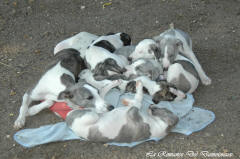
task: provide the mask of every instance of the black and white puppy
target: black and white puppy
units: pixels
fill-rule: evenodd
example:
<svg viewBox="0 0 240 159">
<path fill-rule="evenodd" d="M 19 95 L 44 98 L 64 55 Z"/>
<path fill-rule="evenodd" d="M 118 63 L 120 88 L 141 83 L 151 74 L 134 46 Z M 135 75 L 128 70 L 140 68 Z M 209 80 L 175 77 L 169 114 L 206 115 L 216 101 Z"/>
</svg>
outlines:
<svg viewBox="0 0 240 159">
<path fill-rule="evenodd" d="M 102 36 L 95 40 L 89 47 L 86 51 L 85 60 L 87 64 L 87 66 L 94 74 L 96 78 L 99 74 L 102 78 L 102 76 L 110 76 L 116 74 L 121 74 L 127 70 L 124 68 L 128 63 L 127 59 L 125 59 L 113 53 L 115 50 L 127 45 L 130 45 L 131 41 L 131 39 L 129 35 L 125 33 L 116 33 L 118 34 L 113 34 Z"/>
<path fill-rule="evenodd" d="M 105 108 L 107 111 L 107 105 L 104 101 L 98 102 L 92 92 L 91 87 L 83 84 L 82 83 L 76 84 L 78 78 L 78 74 L 84 69 L 86 68 L 84 61 L 79 55 L 78 51 L 74 49 L 65 49 L 57 53 L 54 60 L 48 69 L 43 74 L 36 84 L 32 87 L 27 90 L 23 96 L 22 103 L 20 110 L 19 115 L 14 124 L 14 128 L 18 129 L 24 126 L 26 116 L 30 115 L 34 115 L 41 111 L 42 109 L 49 108 L 53 103 L 57 101 L 62 102 L 67 100 L 67 103 L 71 106 L 85 106 L 92 105 L 94 106 L 97 102 L 99 108 Z M 28 109 L 29 105 L 34 101 L 43 101 L 39 104 L 35 105 Z"/>
</svg>

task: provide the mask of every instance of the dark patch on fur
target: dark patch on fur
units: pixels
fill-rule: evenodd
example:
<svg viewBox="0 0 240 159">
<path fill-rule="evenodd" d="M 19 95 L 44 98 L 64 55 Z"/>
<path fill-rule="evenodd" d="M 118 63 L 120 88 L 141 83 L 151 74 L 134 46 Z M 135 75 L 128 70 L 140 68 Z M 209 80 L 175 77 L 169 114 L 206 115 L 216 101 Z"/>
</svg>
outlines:
<svg viewBox="0 0 240 159">
<path fill-rule="evenodd" d="M 61 77 L 61 79 L 60 79 L 62 83 L 63 84 L 67 87 L 69 87 L 75 84 L 75 82 L 73 78 L 71 76 L 64 73 Z"/>
<path fill-rule="evenodd" d="M 86 110 L 82 109 L 84 110 L 75 110 L 69 114 L 66 118 L 66 122 L 68 126 L 71 126 L 73 122 L 76 118 L 80 118 L 88 112 L 90 112 L 90 110 Z"/>
<path fill-rule="evenodd" d="M 122 43 L 123 41 L 124 46 L 127 46 L 131 44 L 131 39 L 130 35 L 129 35 L 125 33 L 121 33 L 120 35 Z"/>
<path fill-rule="evenodd" d="M 165 108 L 160 108 L 153 106 L 152 108 L 150 105 L 151 112 L 152 110 L 152 115 L 160 117 L 162 121 L 163 119 L 163 121 L 168 124 L 167 132 L 169 132 L 171 129 L 172 128 L 177 124 L 179 120 L 177 116 L 172 113 L 172 112 Z"/>
<path fill-rule="evenodd" d="M 112 141 L 108 138 L 103 136 L 101 132 L 100 132 L 98 127 L 96 126 L 94 126 L 89 129 L 89 133 L 87 138 L 92 141 L 101 142 L 105 142 Z"/>
<path fill-rule="evenodd" d="M 117 49 L 108 41 L 106 40 L 102 40 L 97 42 L 93 45 L 96 46 L 101 47 L 107 50 L 112 53 Z"/>
<path fill-rule="evenodd" d="M 151 45 L 150 46 L 150 50 L 148 50 L 149 54 L 152 50 L 155 56 L 157 60 L 158 59 L 161 57 L 161 50 L 158 46 L 157 48 L 157 45 L 153 44 Z"/>
<path fill-rule="evenodd" d="M 178 89 L 184 92 L 185 93 L 187 93 L 191 88 L 191 86 L 189 82 L 183 74 L 180 74 L 178 78 L 175 78 L 171 81 L 169 82 L 172 84 Z"/>
<path fill-rule="evenodd" d="M 116 73 L 117 74 L 121 74 L 127 70 L 125 68 L 121 68 L 114 59 L 109 58 L 107 59 L 103 62 L 102 63 L 98 63 L 93 71 L 94 77 L 107 77 L 108 75 L 109 77 L 108 78 L 112 77 L 111 76 L 109 76 L 108 72 L 108 71 L 112 71 Z M 122 77 L 121 79 L 125 76 L 120 76 Z"/>
<path fill-rule="evenodd" d="M 127 113 L 127 124 L 122 127 L 118 135 L 114 140 L 116 142 L 124 142 L 129 143 L 135 141 L 140 141 L 149 138 L 151 135 L 150 128 L 149 124 L 145 123 L 144 123 L 142 118 L 139 114 L 139 109 L 135 107 L 131 107 Z"/>
<path fill-rule="evenodd" d="M 185 70 L 190 73 L 196 78 L 199 79 L 198 73 L 197 72 L 194 66 L 191 62 L 184 60 L 178 60 L 173 63 L 178 63 L 182 65 Z"/>
<path fill-rule="evenodd" d="M 75 79 L 75 82 L 77 82 L 79 73 L 82 71 L 80 70 L 86 69 L 86 66 L 84 61 L 81 57 L 79 51 L 78 51 L 74 49 L 66 49 L 62 50 L 56 54 L 55 58 L 59 59 L 61 66 L 65 68 L 70 71 L 74 75 Z"/>
</svg>

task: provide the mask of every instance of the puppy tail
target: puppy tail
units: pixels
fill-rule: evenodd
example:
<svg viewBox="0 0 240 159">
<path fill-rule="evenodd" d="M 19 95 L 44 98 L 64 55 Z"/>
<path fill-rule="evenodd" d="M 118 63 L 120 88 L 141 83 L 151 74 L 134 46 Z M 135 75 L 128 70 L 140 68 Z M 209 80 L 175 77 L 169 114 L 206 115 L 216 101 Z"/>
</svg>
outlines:
<svg viewBox="0 0 240 159">
<path fill-rule="evenodd" d="M 170 29 L 174 29 L 174 23 L 172 23 L 174 22 L 170 23 L 169 27 L 170 25 Z"/>
</svg>

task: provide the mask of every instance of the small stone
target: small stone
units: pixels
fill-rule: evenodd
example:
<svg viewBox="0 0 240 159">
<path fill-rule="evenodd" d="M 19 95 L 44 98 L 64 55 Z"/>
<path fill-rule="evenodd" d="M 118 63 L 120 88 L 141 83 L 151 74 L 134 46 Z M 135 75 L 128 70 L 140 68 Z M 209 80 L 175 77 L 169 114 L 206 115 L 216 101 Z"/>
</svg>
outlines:
<svg viewBox="0 0 240 159">
<path fill-rule="evenodd" d="M 6 138 L 10 138 L 10 135 L 6 135 Z"/>
<path fill-rule="evenodd" d="M 208 40 L 208 37 L 205 37 L 205 40 Z"/>
<path fill-rule="evenodd" d="M 160 21 L 156 20 L 156 24 L 160 23 L 158 22 Z"/>
<path fill-rule="evenodd" d="M 81 6 L 82 11 L 84 8 L 85 10 L 85 6 Z"/>
<path fill-rule="evenodd" d="M 224 137 L 224 134 L 222 132 L 221 136 Z"/>
<path fill-rule="evenodd" d="M 17 145 L 13 144 L 13 148 L 14 147 Z"/>
<path fill-rule="evenodd" d="M 105 147 L 108 147 L 109 145 L 107 143 L 102 145 Z"/>
<path fill-rule="evenodd" d="M 16 95 L 16 92 L 12 90 L 11 89 L 10 96 L 12 96 Z"/>
</svg>

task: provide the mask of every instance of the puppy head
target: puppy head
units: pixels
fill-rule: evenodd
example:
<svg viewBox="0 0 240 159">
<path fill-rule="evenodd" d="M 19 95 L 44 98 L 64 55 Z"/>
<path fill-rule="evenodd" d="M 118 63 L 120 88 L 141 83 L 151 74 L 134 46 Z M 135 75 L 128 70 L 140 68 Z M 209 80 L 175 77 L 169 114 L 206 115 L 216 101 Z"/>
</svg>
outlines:
<svg viewBox="0 0 240 159">
<path fill-rule="evenodd" d="M 94 107 L 95 101 L 96 100 L 94 96 L 91 91 L 90 91 L 86 88 L 81 85 L 77 84 L 75 85 L 74 85 L 61 92 L 58 97 L 59 100 L 65 100 L 70 107 L 74 108 L 85 107 Z"/>
<path fill-rule="evenodd" d="M 155 41 L 151 39 L 145 39 L 140 42 L 139 42 L 134 51 L 134 52 L 128 57 L 134 61 L 140 58 L 144 58 L 153 59 L 160 56 L 160 50 L 157 45 Z"/>
<path fill-rule="evenodd" d="M 183 44 L 181 40 L 177 39 L 174 37 L 169 37 L 165 38 L 159 37 L 155 37 L 156 42 L 160 48 L 161 49 L 160 60 L 162 61 L 163 65 L 164 68 L 168 68 L 174 61 L 179 53 L 179 52 L 183 52 Z"/>
<path fill-rule="evenodd" d="M 169 86 L 165 85 L 161 85 L 162 89 L 161 90 L 156 92 L 153 96 L 153 97 L 152 101 L 156 104 L 157 104 L 161 101 L 173 101 L 176 97 L 176 95 L 170 92 L 170 90 Z"/>
<path fill-rule="evenodd" d="M 168 126 L 169 127 L 166 129 L 170 130 L 168 129 L 176 125 L 178 121 L 179 120 L 177 116 L 172 113 L 172 112 L 165 108 L 160 108 L 155 105 L 150 105 L 149 108 L 148 113 L 149 111 L 149 115 L 155 118 L 157 118 L 165 122 Z"/>
</svg>

